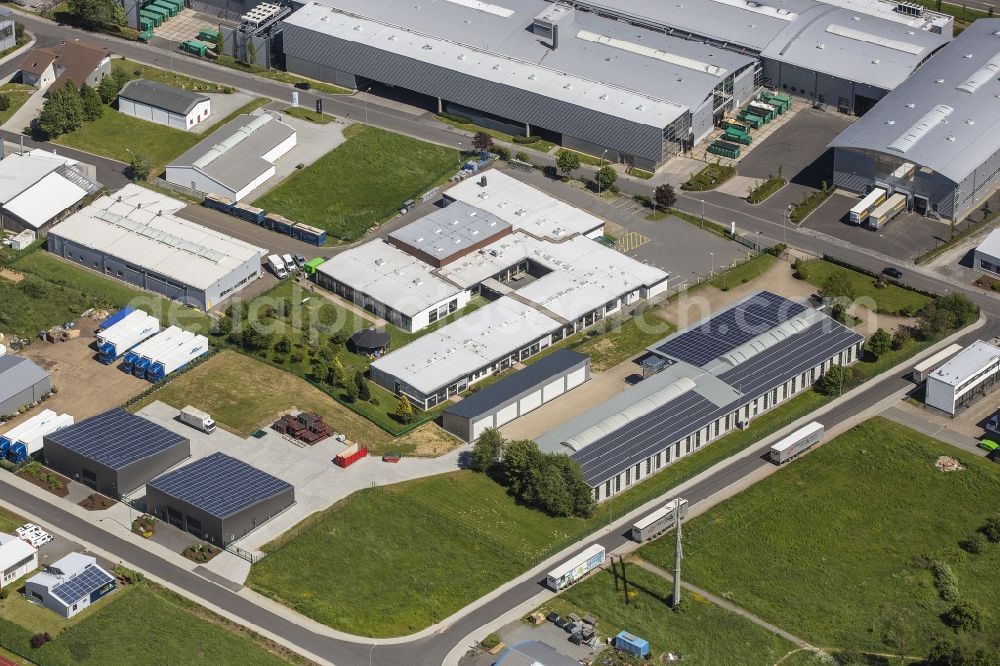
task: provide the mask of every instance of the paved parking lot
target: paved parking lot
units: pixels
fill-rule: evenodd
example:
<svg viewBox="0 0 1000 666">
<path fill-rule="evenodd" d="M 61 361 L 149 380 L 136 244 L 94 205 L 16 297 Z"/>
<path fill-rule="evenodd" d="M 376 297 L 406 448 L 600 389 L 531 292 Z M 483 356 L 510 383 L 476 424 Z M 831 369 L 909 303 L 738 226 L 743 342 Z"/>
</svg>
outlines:
<svg viewBox="0 0 1000 666">
<path fill-rule="evenodd" d="M 302 253 L 308 258 L 328 255 L 324 253 L 324 248 L 297 240 L 289 236 L 274 232 L 223 212 L 196 205 L 190 205 L 179 211 L 178 216 L 276 253 Z"/>
<path fill-rule="evenodd" d="M 903 212 L 877 231 L 848 223 L 848 211 L 861 200 L 855 196 L 837 191 L 803 222 L 804 226 L 850 242 L 857 246 L 877 251 L 904 260 L 910 260 L 948 240 L 951 236 L 950 224 L 912 213 Z"/>
<path fill-rule="evenodd" d="M 501 628 L 497 633 L 508 647 L 530 641 L 541 641 L 556 649 L 560 653 L 574 659 L 580 660 L 584 659 L 591 660 L 607 645 L 599 642 L 592 648 L 585 645 L 578 646 L 569 641 L 569 634 L 548 621 L 533 627 L 519 621 L 515 621 Z M 490 666 L 496 661 L 497 656 L 485 653 L 475 656 L 466 656 L 459 660 L 460 666 Z M 601 628 L 598 624 L 599 635 Z"/>
</svg>

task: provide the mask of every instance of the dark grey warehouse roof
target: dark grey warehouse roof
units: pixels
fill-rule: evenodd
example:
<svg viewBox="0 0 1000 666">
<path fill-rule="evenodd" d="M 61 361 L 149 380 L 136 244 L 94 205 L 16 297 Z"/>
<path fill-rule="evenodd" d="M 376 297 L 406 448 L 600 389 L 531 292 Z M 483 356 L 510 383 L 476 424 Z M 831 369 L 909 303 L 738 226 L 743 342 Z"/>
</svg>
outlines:
<svg viewBox="0 0 1000 666">
<path fill-rule="evenodd" d="M 51 442 L 77 453 L 111 469 L 117 470 L 188 441 L 187 439 L 153 422 L 120 409 L 115 409 L 90 418 L 46 436 L 46 442 Z"/>
<path fill-rule="evenodd" d="M 288 483 L 235 458 L 217 452 L 152 480 L 146 485 L 171 497 L 188 503 L 218 518 L 224 518 L 287 491 L 293 487 Z"/>
<path fill-rule="evenodd" d="M 742 406 L 854 344 L 863 341 L 863 337 L 821 313 L 768 292 L 760 292 L 648 348 L 674 362 L 665 370 L 537 439 L 542 450 L 569 453 L 579 462 L 589 483 L 600 483 Z"/>
<path fill-rule="evenodd" d="M 135 79 L 126 84 L 119 93 L 119 97 L 128 99 L 177 114 L 185 115 L 191 111 L 198 103 L 210 100 L 206 95 L 184 90 L 168 85 L 142 79 Z"/>
<path fill-rule="evenodd" d="M 979 19 L 937 53 L 901 85 L 880 100 L 872 109 L 845 129 L 830 145 L 835 148 L 847 148 L 885 153 L 897 161 L 931 169 L 958 184 L 992 157 L 1000 148 L 1000 78 L 1000 19 Z"/>
<path fill-rule="evenodd" d="M 46 379 L 49 375 L 40 367 L 30 360 L 22 357 L 6 354 L 0 357 L 0 402 L 3 402 L 24 390 Z"/>
<path fill-rule="evenodd" d="M 494 383 L 449 406 L 444 413 L 470 419 L 486 414 L 521 394 L 587 361 L 589 357 L 583 354 L 569 350 L 561 349 Z"/>
</svg>

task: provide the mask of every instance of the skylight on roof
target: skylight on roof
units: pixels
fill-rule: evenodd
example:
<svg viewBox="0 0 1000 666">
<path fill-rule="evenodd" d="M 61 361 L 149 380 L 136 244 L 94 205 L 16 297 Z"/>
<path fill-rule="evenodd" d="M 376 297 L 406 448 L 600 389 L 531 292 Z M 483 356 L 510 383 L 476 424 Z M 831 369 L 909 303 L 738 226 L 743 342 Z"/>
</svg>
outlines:
<svg viewBox="0 0 1000 666">
<path fill-rule="evenodd" d="M 946 105 L 937 105 L 927 113 L 887 147 L 901 153 L 905 153 L 922 138 L 935 127 L 945 121 L 954 109 Z"/>
<path fill-rule="evenodd" d="M 1000 51 L 992 57 L 979 69 L 961 84 L 956 86 L 957 90 L 971 94 L 975 93 L 978 88 L 1000 73 Z"/>
<path fill-rule="evenodd" d="M 895 40 L 871 33 L 835 24 L 832 24 L 827 27 L 826 32 L 858 41 L 869 43 L 914 55 L 922 53 L 925 49 L 924 47 L 899 40 Z"/>
<path fill-rule="evenodd" d="M 643 56 L 656 59 L 676 65 L 716 76 L 722 76 L 728 71 L 721 67 L 646 46 L 584 30 L 577 32 L 577 37 L 582 40 L 601 44 Z"/>
<path fill-rule="evenodd" d="M 465 7 L 506 18 L 514 14 L 514 11 L 501 6 L 477 0 L 445 0 L 448 2 Z"/>
</svg>

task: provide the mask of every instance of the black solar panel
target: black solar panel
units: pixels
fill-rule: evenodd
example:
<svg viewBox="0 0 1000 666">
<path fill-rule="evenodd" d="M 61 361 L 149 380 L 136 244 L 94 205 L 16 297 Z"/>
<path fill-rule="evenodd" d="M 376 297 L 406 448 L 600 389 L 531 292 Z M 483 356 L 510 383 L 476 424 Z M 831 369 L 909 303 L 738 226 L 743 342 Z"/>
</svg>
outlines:
<svg viewBox="0 0 1000 666">
<path fill-rule="evenodd" d="M 52 593 L 66 604 L 71 605 L 88 596 L 95 591 L 114 580 L 110 575 L 95 565 L 87 565 L 80 573 L 68 580 L 52 588 Z"/>
<path fill-rule="evenodd" d="M 656 349 L 665 355 L 700 367 L 807 310 L 804 306 L 769 292 L 760 292 L 745 301 L 708 319 L 701 323 L 668 339 Z"/>
<path fill-rule="evenodd" d="M 218 518 L 224 518 L 257 503 L 271 498 L 292 488 L 290 484 L 237 459 L 221 453 L 215 453 L 150 481 L 147 486 L 158 490 L 167 495 L 195 506 Z"/>
<path fill-rule="evenodd" d="M 863 336 L 825 318 L 809 328 L 760 353 L 718 377 L 742 393 L 741 399 L 720 408 L 696 393 L 689 392 L 584 448 L 573 456 L 581 465 L 584 475 L 590 483 L 598 483 L 640 462 L 678 440 L 726 415 L 784 382 L 810 369 L 844 349 L 863 340 Z"/>
<path fill-rule="evenodd" d="M 87 419 L 49 435 L 47 439 L 108 467 L 116 470 L 170 448 L 187 440 L 183 437 L 157 424 L 118 408 Z"/>
</svg>

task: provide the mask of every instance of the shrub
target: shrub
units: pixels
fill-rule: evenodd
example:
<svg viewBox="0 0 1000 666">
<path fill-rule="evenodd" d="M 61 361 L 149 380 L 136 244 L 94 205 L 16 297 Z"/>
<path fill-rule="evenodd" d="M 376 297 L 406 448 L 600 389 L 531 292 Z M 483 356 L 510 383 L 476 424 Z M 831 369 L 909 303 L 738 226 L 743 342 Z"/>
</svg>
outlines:
<svg viewBox="0 0 1000 666">
<path fill-rule="evenodd" d="M 984 552 L 988 546 L 989 541 L 983 533 L 979 532 L 975 532 L 961 543 L 961 547 L 968 552 L 974 554 L 980 554 Z"/>
<path fill-rule="evenodd" d="M 787 245 L 784 243 L 779 243 L 771 247 L 766 250 L 767 253 L 773 255 L 771 256 L 780 257 L 787 249 Z"/>
<path fill-rule="evenodd" d="M 494 633 L 490 633 L 481 643 L 484 649 L 488 650 L 493 648 L 501 642 L 498 634 Z"/>
<path fill-rule="evenodd" d="M 942 616 L 943 621 L 957 633 L 981 630 L 983 622 L 983 615 L 978 606 L 968 601 L 961 601 L 957 603 Z"/>
<path fill-rule="evenodd" d="M 761 203 L 772 195 L 785 185 L 786 181 L 780 177 L 771 177 L 751 190 L 746 198 L 747 203 L 756 204 Z"/>
<path fill-rule="evenodd" d="M 446 112 L 442 112 L 436 115 L 442 118 L 458 124 L 473 124 L 470 119 L 459 115 Z"/>
<path fill-rule="evenodd" d="M 530 158 L 528 154 L 522 151 L 518 151 L 514 156 L 516 160 L 530 164 Z"/>
<path fill-rule="evenodd" d="M 1000 542 L 1000 516 L 994 516 L 989 518 L 979 531 L 987 538 L 989 542 L 994 543 Z"/>
<path fill-rule="evenodd" d="M 540 141 L 541 137 L 534 135 L 526 136 L 514 135 L 512 139 L 514 143 L 522 145 L 527 145 L 536 143 Z"/>
<path fill-rule="evenodd" d="M 931 571 L 934 579 L 934 583 L 942 600 L 950 603 L 954 603 L 958 601 L 960 594 L 958 584 L 958 580 L 949 564 L 939 560 L 934 560 L 931 564 Z"/>
<path fill-rule="evenodd" d="M 30 644 L 33 649 L 37 649 L 41 647 L 48 642 L 52 640 L 51 635 L 47 632 L 42 633 L 37 633 L 32 636 Z"/>
<path fill-rule="evenodd" d="M 7 111 L 10 107 L 10 99 L 9 95 L 5 94 L 0 94 L 0 111 Z"/>
<path fill-rule="evenodd" d="M 717 163 L 715 164 L 709 164 L 696 174 L 692 174 L 688 181 L 681 185 L 681 190 L 692 191 L 704 191 L 713 189 L 727 180 L 736 173 L 736 169 L 731 166 L 724 166 Z"/>
<path fill-rule="evenodd" d="M 511 155 L 509 149 L 503 146 L 496 144 L 494 144 L 491 149 L 491 152 L 497 155 L 499 159 L 507 161 L 509 160 Z"/>
</svg>

